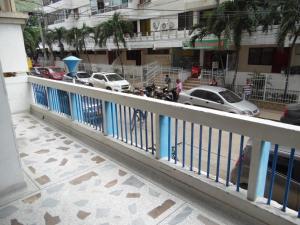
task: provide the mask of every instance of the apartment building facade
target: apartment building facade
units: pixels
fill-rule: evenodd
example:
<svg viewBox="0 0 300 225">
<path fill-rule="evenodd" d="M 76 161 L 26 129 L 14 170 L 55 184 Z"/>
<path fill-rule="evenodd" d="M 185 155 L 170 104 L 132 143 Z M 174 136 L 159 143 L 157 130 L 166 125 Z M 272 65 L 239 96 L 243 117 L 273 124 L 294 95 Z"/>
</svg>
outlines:
<svg viewBox="0 0 300 225">
<path fill-rule="evenodd" d="M 28 17 L 27 15 L 16 11 L 15 4 L 13 0 L 5 0 L 0 2 L 0 61 L 2 65 L 2 69 L 4 73 L 23 73 L 28 71 L 27 61 L 22 30 L 22 26 L 24 26 L 26 21 Z"/>
<path fill-rule="evenodd" d="M 216 7 L 216 0 L 210 0 L 103 0 L 44 0 L 44 10 L 48 19 L 48 25 L 50 29 L 63 26 L 68 29 L 75 27 L 81 28 L 84 23 L 89 26 L 93 27 L 110 18 L 113 13 L 119 12 L 124 19 L 132 21 L 134 25 L 134 30 L 135 34 L 133 38 L 127 38 L 127 45 L 125 49 L 123 46 L 122 58 L 125 63 L 129 65 L 141 65 L 157 61 L 162 65 L 180 67 L 190 69 L 193 64 L 198 64 L 203 68 L 210 69 L 214 66 L 232 69 L 234 62 L 234 49 L 229 40 L 223 40 L 224 51 L 217 51 L 218 43 L 216 37 L 206 37 L 203 41 L 198 41 L 194 47 L 191 47 L 187 44 L 190 38 L 190 29 L 201 20 L 205 19 L 210 12 Z M 286 40 L 284 49 L 278 50 L 276 43 L 276 28 L 267 34 L 262 32 L 258 27 L 257 32 L 253 33 L 251 37 L 244 33 L 243 38 L 239 62 L 239 72 L 246 72 L 281 73 L 283 69 L 287 66 L 290 41 Z M 92 63 L 103 63 L 108 64 L 117 63 L 115 51 L 116 47 L 110 40 L 105 47 L 96 46 L 94 40 L 91 38 L 85 42 L 90 53 L 89 57 Z M 300 66 L 300 40 L 298 40 L 296 46 L 293 50 L 292 63 L 293 66 Z M 66 47 L 67 50 L 72 51 L 72 47 Z M 80 56 L 85 59 L 86 55 Z"/>
</svg>

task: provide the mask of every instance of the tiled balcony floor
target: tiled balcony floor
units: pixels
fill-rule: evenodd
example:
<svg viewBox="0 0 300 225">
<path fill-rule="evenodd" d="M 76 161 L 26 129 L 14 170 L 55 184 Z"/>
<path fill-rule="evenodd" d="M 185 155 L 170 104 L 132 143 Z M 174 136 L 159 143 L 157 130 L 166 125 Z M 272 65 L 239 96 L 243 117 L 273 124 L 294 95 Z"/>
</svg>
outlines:
<svg viewBox="0 0 300 225">
<path fill-rule="evenodd" d="M 174 195 L 136 174 L 110 160 L 104 156 L 55 129 L 38 120 L 29 114 L 19 114 L 13 116 L 20 157 L 28 185 L 27 191 L 16 199 L 5 204 L 0 207 L 0 225 L 54 225 L 58 224 L 69 225 L 119 225 L 168 224 L 172 225 L 187 224 L 193 225 L 200 224 L 216 224 L 202 214 L 199 209 L 188 203 L 180 197 Z"/>
</svg>

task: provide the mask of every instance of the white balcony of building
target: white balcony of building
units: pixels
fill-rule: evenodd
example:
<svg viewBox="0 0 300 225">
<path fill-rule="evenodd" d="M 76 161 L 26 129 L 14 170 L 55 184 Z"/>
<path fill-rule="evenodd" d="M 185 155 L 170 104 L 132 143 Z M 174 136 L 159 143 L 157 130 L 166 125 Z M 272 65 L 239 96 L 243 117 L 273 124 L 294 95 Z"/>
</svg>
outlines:
<svg viewBox="0 0 300 225">
<path fill-rule="evenodd" d="M 18 154 L 27 187 L 4 195 L 0 195 L 0 224 L 136 224 L 276 224 L 299 224 L 298 211 L 299 205 L 298 194 L 294 179 L 298 176 L 297 170 L 300 128 L 295 126 L 207 109 L 90 87 L 33 77 L 22 77 L 16 82 L 7 77 L 6 84 L 17 143 Z M 278 174 L 282 168 L 276 167 L 277 159 L 279 165 L 283 145 L 288 159 L 285 177 L 281 188 L 278 187 Z M 252 146 L 250 162 L 243 161 L 247 155 L 243 153 L 244 146 Z M 249 174 L 245 174 L 245 167 L 242 163 L 247 163 Z"/>
</svg>

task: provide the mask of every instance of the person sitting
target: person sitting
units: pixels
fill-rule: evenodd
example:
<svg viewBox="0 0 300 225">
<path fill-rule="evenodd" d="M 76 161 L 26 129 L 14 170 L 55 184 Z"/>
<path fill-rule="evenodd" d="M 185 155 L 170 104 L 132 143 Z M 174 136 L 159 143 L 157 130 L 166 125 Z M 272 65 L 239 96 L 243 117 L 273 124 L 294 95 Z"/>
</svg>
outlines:
<svg viewBox="0 0 300 225">
<path fill-rule="evenodd" d="M 213 78 L 209 84 L 211 86 L 218 86 L 218 84 L 215 78 Z"/>
</svg>

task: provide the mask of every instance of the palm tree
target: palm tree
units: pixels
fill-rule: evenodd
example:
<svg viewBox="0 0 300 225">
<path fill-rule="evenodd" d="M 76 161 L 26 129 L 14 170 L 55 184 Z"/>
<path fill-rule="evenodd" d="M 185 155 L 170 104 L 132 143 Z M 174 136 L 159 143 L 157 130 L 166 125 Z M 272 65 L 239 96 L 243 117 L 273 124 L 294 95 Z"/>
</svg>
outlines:
<svg viewBox="0 0 300 225">
<path fill-rule="evenodd" d="M 121 53 L 120 44 L 123 44 L 124 47 L 126 47 L 126 41 L 124 36 L 127 35 L 132 36 L 133 34 L 133 25 L 132 23 L 128 21 L 122 20 L 121 15 L 118 13 L 114 13 L 114 14 L 111 19 L 108 20 L 102 23 L 95 28 L 95 36 L 94 36 L 96 44 L 97 44 L 101 47 L 107 44 L 107 39 L 112 38 L 113 38 L 113 41 L 117 48 L 117 55 L 120 61 L 120 62 L 122 69 L 122 74 L 124 77 L 124 70 L 122 58 Z"/>
<path fill-rule="evenodd" d="M 71 29 L 66 32 L 66 39 L 67 44 L 74 47 L 78 56 L 83 52 L 85 53 L 89 63 L 90 63 L 90 61 L 88 53 L 86 47 L 86 39 L 90 37 L 90 36 L 94 31 L 94 29 L 85 25 L 84 23 L 82 28 L 76 28 L 76 27 Z"/>
<path fill-rule="evenodd" d="M 277 37 L 277 42 L 280 47 L 283 47 L 286 39 L 288 37 L 291 42 L 290 47 L 288 62 L 288 66 L 285 73 L 286 73 L 286 79 L 284 93 L 284 97 L 286 97 L 287 93 L 289 78 L 291 70 L 291 64 L 293 51 L 297 40 L 300 35 L 300 18 L 299 1 L 297 0 L 284 0 L 286 1 L 281 1 L 281 6 L 277 8 L 280 8 L 280 13 L 281 17 L 279 25 L 279 29 Z"/>
<path fill-rule="evenodd" d="M 69 46 L 73 46 L 75 49 L 77 57 L 78 55 L 79 57 L 81 46 L 80 48 L 79 40 L 80 34 L 80 30 L 77 28 L 75 27 L 69 30 L 67 30 L 66 35 L 66 41 Z"/>
<path fill-rule="evenodd" d="M 90 59 L 86 48 L 86 42 L 85 42 L 87 38 L 91 37 L 90 36 L 94 31 L 94 29 L 90 27 L 86 26 L 86 24 L 84 23 L 82 28 L 80 29 L 79 40 L 80 45 L 78 45 L 82 48 L 83 48 L 89 63 L 90 63 Z"/>
<path fill-rule="evenodd" d="M 222 36 L 232 39 L 236 51 L 235 60 L 235 71 L 233 80 L 231 85 L 234 85 L 236 80 L 239 61 L 239 56 L 241 47 L 242 35 L 245 30 L 251 35 L 253 29 L 255 24 L 255 19 L 254 12 L 255 6 L 253 2 L 246 0 L 234 0 L 232 1 L 226 1 L 218 5 L 214 12 L 210 16 L 205 24 L 200 25 L 200 32 L 193 37 L 192 40 L 193 41 L 198 38 L 202 38 L 210 34 L 214 34 L 218 38 L 220 46 Z"/>
<path fill-rule="evenodd" d="M 55 28 L 54 31 L 54 40 L 57 41 L 60 49 L 60 55 L 61 59 L 64 58 L 65 53 L 64 52 L 64 46 L 63 41 L 65 40 L 66 30 L 64 27 L 58 27 L 60 28 Z"/>
<path fill-rule="evenodd" d="M 55 39 L 55 36 L 54 31 L 48 29 L 46 30 L 45 31 L 45 43 L 47 44 L 49 53 L 49 60 L 51 65 L 54 65 L 54 60 L 53 47 L 53 43 Z"/>
<path fill-rule="evenodd" d="M 259 24 L 263 26 L 263 31 L 267 32 L 270 30 L 272 30 L 274 25 L 278 25 L 277 42 L 278 47 L 283 48 L 287 37 L 289 38 L 290 44 L 290 49 L 288 59 L 288 65 L 285 71 L 286 79 L 284 91 L 284 97 L 286 97 L 288 88 L 289 78 L 291 70 L 291 61 L 294 48 L 297 40 L 300 35 L 300 27 L 299 25 L 300 21 L 299 0 L 288 0 L 284 1 L 278 0 L 270 0 L 263 3 L 260 3 L 258 12 Z M 260 13 L 266 11 L 267 9 L 268 13 Z"/>
</svg>

